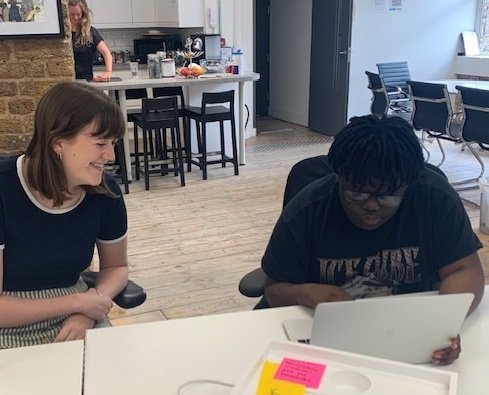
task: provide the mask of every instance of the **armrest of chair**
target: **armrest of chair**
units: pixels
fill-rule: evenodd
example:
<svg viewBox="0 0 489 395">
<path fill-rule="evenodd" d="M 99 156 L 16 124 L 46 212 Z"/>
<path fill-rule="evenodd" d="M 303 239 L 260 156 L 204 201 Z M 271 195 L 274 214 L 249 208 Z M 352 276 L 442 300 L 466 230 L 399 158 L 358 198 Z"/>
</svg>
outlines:
<svg viewBox="0 0 489 395">
<path fill-rule="evenodd" d="M 117 305 L 125 309 L 133 308 L 138 306 L 142 304 L 146 299 L 147 295 L 143 288 L 138 285 L 130 280 L 129 279 L 126 286 L 113 300 Z M 95 287 L 96 277 L 98 273 L 96 272 L 87 271 L 82 273 L 81 277 L 87 284 L 89 288 Z"/>
<path fill-rule="evenodd" d="M 265 287 L 266 281 L 266 274 L 261 268 L 257 268 L 243 276 L 239 283 L 239 290 L 242 295 L 249 297 L 259 297 L 263 295 Z"/>
</svg>

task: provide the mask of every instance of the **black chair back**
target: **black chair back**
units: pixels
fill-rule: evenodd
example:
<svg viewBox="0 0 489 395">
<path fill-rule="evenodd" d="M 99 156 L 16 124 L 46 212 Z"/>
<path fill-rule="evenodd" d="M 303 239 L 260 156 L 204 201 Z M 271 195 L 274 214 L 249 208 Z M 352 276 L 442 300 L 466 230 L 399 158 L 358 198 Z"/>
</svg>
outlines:
<svg viewBox="0 0 489 395">
<path fill-rule="evenodd" d="M 142 101 L 142 110 L 143 116 L 149 117 L 162 116 L 166 119 L 169 116 L 178 119 L 178 110 L 177 97 L 171 96 L 172 97 L 156 98 L 144 98 Z"/>
<path fill-rule="evenodd" d="M 407 81 L 413 105 L 412 122 L 414 128 L 420 130 L 424 130 L 431 134 L 440 135 L 449 135 L 449 130 L 452 117 L 452 109 L 449 95 L 446 84 L 440 84 L 412 81 Z"/>
<path fill-rule="evenodd" d="M 201 113 L 203 117 L 210 121 L 214 119 L 214 115 L 217 115 L 217 119 L 234 119 L 234 89 L 229 91 L 217 92 L 203 92 L 202 96 L 201 109 Z M 223 114 L 222 108 L 220 105 L 218 108 L 218 114 L 213 114 L 212 107 L 216 104 L 228 104 L 229 112 L 229 116 L 225 117 Z"/>
<path fill-rule="evenodd" d="M 129 89 L 125 90 L 126 98 L 128 100 L 134 100 L 138 99 L 147 98 L 148 97 L 146 88 L 138 88 L 134 89 Z M 117 89 L 115 92 L 115 99 L 119 101 L 119 95 Z"/>
<path fill-rule="evenodd" d="M 459 92 L 464 116 L 462 127 L 462 133 L 463 139 L 467 142 L 475 142 L 485 149 L 489 148 L 480 144 L 489 144 L 489 91 L 485 90 L 460 86 L 456 86 L 456 88 Z"/>
<path fill-rule="evenodd" d="M 378 63 L 377 66 L 379 74 L 383 82 L 387 92 L 396 91 L 399 89 L 408 94 L 408 88 L 407 81 L 411 79 L 408 65 L 407 61 L 400 61 L 398 62 L 394 62 Z"/>
<path fill-rule="evenodd" d="M 388 99 L 386 91 L 379 74 L 373 73 L 368 71 L 364 71 L 368 79 L 368 88 L 372 93 L 371 107 L 370 108 L 372 114 L 380 118 L 387 114 L 388 108 Z"/>
<path fill-rule="evenodd" d="M 183 92 L 183 90 L 181 86 L 177 86 L 179 87 L 157 87 L 153 88 L 153 97 L 156 98 L 164 97 L 175 96 L 179 99 L 179 104 L 181 109 L 184 109 L 186 104 L 185 103 L 185 98 Z"/>
</svg>

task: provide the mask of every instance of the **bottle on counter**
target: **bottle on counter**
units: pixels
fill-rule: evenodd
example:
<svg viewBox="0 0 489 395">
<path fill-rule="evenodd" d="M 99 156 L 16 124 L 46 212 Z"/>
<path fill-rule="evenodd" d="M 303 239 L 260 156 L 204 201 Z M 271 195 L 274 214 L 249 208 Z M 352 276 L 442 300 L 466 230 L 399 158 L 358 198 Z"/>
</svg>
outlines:
<svg viewBox="0 0 489 395">
<path fill-rule="evenodd" d="M 159 58 L 157 54 L 148 54 L 147 57 L 148 68 L 148 72 L 149 78 L 161 78 L 161 68 Z"/>
<path fill-rule="evenodd" d="M 241 49 L 237 49 L 232 55 L 233 59 L 233 64 L 232 73 L 235 74 L 244 74 L 244 68 L 243 53 Z"/>
</svg>

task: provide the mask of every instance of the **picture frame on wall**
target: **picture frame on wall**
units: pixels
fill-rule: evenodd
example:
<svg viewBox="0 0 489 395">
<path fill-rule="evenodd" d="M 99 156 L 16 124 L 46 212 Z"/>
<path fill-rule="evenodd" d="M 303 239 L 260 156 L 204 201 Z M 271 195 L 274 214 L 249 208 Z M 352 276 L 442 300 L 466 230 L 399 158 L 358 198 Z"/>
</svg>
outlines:
<svg viewBox="0 0 489 395">
<path fill-rule="evenodd" d="M 64 37 L 64 26 L 61 0 L 0 0 L 0 41 L 6 39 L 60 38 Z"/>
</svg>

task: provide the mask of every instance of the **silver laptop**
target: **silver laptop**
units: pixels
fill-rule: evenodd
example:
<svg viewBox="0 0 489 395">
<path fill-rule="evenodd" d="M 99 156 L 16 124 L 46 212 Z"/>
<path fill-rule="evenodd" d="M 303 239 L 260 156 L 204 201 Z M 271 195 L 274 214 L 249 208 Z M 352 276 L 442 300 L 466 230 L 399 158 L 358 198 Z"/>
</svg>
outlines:
<svg viewBox="0 0 489 395">
<path fill-rule="evenodd" d="M 450 339 L 459 333 L 474 296 L 471 292 L 462 294 L 412 294 L 407 297 L 394 296 L 362 299 L 351 301 L 321 303 L 316 307 L 314 319 L 285 320 L 283 325 L 289 340 L 309 343 L 315 345 L 410 363 L 427 363 L 431 361 L 433 351 L 450 346 Z"/>
</svg>

